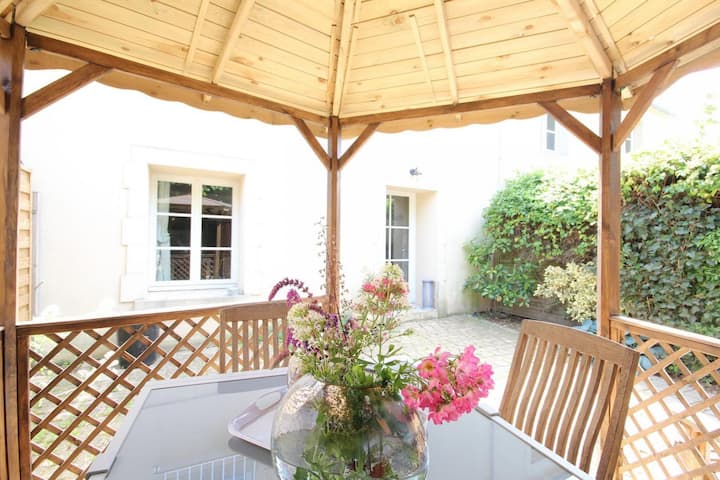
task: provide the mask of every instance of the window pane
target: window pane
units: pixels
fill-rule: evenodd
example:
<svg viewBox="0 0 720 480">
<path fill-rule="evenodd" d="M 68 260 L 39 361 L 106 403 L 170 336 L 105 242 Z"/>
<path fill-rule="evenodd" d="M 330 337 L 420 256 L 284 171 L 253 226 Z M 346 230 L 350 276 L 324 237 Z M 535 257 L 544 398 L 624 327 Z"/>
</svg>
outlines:
<svg viewBox="0 0 720 480">
<path fill-rule="evenodd" d="M 157 209 L 158 213 L 191 213 L 191 184 L 162 181 L 158 181 L 158 202 Z"/>
<path fill-rule="evenodd" d="M 551 115 L 547 115 L 547 130 L 551 131 L 555 131 L 555 119 Z"/>
<path fill-rule="evenodd" d="M 390 228 L 386 228 L 386 233 L 385 258 L 386 260 L 391 258 L 390 255 L 390 234 L 391 230 Z"/>
<path fill-rule="evenodd" d="M 390 216 L 392 200 L 392 196 L 388 195 L 386 195 L 386 218 L 385 223 L 386 225 L 390 225 Z"/>
<path fill-rule="evenodd" d="M 156 280 L 160 281 L 179 280 L 189 280 L 190 276 L 190 252 L 187 250 L 158 250 L 156 257 L 157 268 L 156 269 Z"/>
<path fill-rule="evenodd" d="M 230 265 L 231 267 L 231 251 L 205 251 L 202 253 L 201 266 L 201 279 L 227 279 L 231 278 Z"/>
<path fill-rule="evenodd" d="M 396 226 L 409 226 L 409 197 L 397 196 L 392 196 L 392 221 L 391 225 Z"/>
<path fill-rule="evenodd" d="M 157 221 L 157 246 L 190 247 L 190 231 L 191 219 L 188 217 L 166 216 L 158 216 Z"/>
<path fill-rule="evenodd" d="M 217 215 L 230 216 L 232 213 L 232 187 L 224 187 L 207 185 L 203 185 L 202 214 L 207 215 Z"/>
<path fill-rule="evenodd" d="M 409 237 L 409 229 L 392 229 L 391 234 L 391 258 L 396 259 L 408 259 L 409 257 L 408 251 Z"/>
<path fill-rule="evenodd" d="M 555 150 L 555 133 L 551 132 L 547 132 L 546 137 L 546 148 L 549 150 Z"/>
<path fill-rule="evenodd" d="M 203 218 L 202 221 L 202 247 L 231 247 L 231 219 Z"/>
<path fill-rule="evenodd" d="M 409 266 L 409 262 L 407 261 L 393 261 L 392 264 L 397 266 L 400 267 L 403 272 L 403 276 L 405 281 L 407 282 L 409 278 L 408 272 Z"/>
</svg>

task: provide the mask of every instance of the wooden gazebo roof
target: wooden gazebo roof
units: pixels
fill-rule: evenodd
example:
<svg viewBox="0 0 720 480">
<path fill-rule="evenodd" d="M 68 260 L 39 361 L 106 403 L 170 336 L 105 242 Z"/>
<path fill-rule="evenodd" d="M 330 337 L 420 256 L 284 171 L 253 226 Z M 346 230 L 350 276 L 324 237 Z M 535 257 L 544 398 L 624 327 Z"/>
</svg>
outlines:
<svg viewBox="0 0 720 480">
<path fill-rule="evenodd" d="M 546 112 L 537 102 L 557 101 L 568 110 L 597 111 L 601 79 L 615 77 L 626 104 L 633 101 L 656 68 L 675 61 L 671 80 L 691 71 L 720 63 L 720 0 L 173 0 L 20 0 L 0 0 L 0 10 L 7 22 L 26 26 L 28 34 L 27 68 L 76 68 L 91 63 L 75 80 L 94 79 L 113 86 L 140 90 L 159 98 L 181 101 L 199 108 L 222 111 L 275 124 L 293 123 L 291 116 L 305 121 L 314 134 L 325 136 L 329 117 L 338 116 L 343 136 L 356 136 L 366 124 L 380 123 L 377 130 L 389 132 L 454 126 L 534 116 Z"/>
</svg>

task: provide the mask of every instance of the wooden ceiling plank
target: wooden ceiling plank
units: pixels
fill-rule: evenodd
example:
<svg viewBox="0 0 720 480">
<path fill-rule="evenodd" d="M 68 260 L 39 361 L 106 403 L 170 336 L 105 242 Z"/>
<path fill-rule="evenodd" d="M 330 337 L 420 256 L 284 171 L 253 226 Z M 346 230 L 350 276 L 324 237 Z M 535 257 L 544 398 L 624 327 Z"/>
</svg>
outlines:
<svg viewBox="0 0 720 480">
<path fill-rule="evenodd" d="M 234 17 L 220 54 L 212 76 L 212 83 L 217 83 L 224 70 L 226 64 L 229 59 L 238 38 L 245 24 L 248 19 L 255 0 L 243 0 Z"/>
<path fill-rule="evenodd" d="M 328 78 L 326 97 L 326 102 L 328 106 L 328 112 L 332 112 L 332 104 L 334 97 L 334 93 L 338 62 L 338 50 L 339 46 L 338 31 L 338 23 L 341 21 L 340 16 L 342 13 L 342 5 L 341 0 L 335 0 L 335 12 L 333 24 L 331 26 L 330 42 L 328 51 L 329 51 L 328 67 L 327 80 Z"/>
<path fill-rule="evenodd" d="M 672 61 L 657 69 L 648 83 L 642 88 L 635 101 L 616 131 L 613 137 L 613 151 L 618 151 L 619 149 L 650 106 L 657 95 L 662 91 L 667 80 L 677 65 L 679 61 Z"/>
<path fill-rule="evenodd" d="M 578 139 L 599 154 L 601 146 L 601 140 L 599 136 L 578 120 L 566 110 L 554 101 L 549 102 L 538 102 L 542 107 L 570 132 L 574 134 Z"/>
<path fill-rule="evenodd" d="M 85 65 L 23 98 L 22 103 L 22 119 L 27 118 L 78 89 L 98 78 L 110 70 L 108 67 L 90 63 Z"/>
<path fill-rule="evenodd" d="M 185 60 L 185 72 L 188 68 L 193 61 L 196 50 L 200 41 L 202 28 L 207 12 L 208 7 L 210 3 L 210 0 L 202 0 L 198 10 L 197 17 L 193 31 L 191 40 Z"/>
<path fill-rule="evenodd" d="M 16 4 L 15 17 L 15 22 L 23 26 L 27 26 L 31 24 L 35 18 L 43 14 L 56 0 L 22 0 Z"/>
<path fill-rule="evenodd" d="M 0 16 L 1 14 L 4 18 L 5 15 L 9 15 L 13 12 L 11 10 L 7 10 L 14 6 L 14 0 L 0 0 Z"/>
<path fill-rule="evenodd" d="M 453 103 L 458 103 L 458 89 L 457 80 L 455 74 L 449 35 L 444 5 L 444 0 L 434 0 L 435 8 L 440 36 L 447 72 L 451 96 Z"/>
<path fill-rule="evenodd" d="M 627 85 L 633 84 L 654 72 L 660 67 L 668 63 L 679 59 L 683 56 L 703 46 L 720 38 L 720 21 L 684 41 L 667 50 L 661 54 L 629 70 L 616 78 L 616 88 L 621 88 Z"/>
<path fill-rule="evenodd" d="M 349 161 L 370 137 L 373 134 L 380 124 L 378 123 L 373 123 L 368 125 L 367 125 L 360 135 L 356 139 L 346 152 L 345 151 L 339 160 L 339 167 L 340 169 L 344 168 Z"/>
<path fill-rule="evenodd" d="M 599 39 L 588 19 L 578 0 L 556 0 L 559 8 L 568 21 L 571 29 L 575 33 L 583 47 L 587 53 L 600 78 L 608 78 L 612 77 L 612 64 Z"/>
<path fill-rule="evenodd" d="M 330 160 L 328 155 L 310 129 L 304 121 L 292 115 L 289 116 L 303 137 L 316 155 L 323 164 L 327 170 L 330 166 Z"/>
<path fill-rule="evenodd" d="M 391 121 L 467 112 L 550 101 L 555 101 L 564 99 L 598 95 L 600 91 L 600 83 L 582 86 L 523 94 L 496 98 L 479 100 L 471 102 L 459 103 L 455 105 L 442 105 L 398 111 L 348 117 L 342 120 L 343 125 L 382 123 Z"/>
<path fill-rule="evenodd" d="M 599 38 L 607 47 L 607 52 L 617 73 L 621 74 L 627 72 L 627 66 L 614 38 L 602 16 L 594 0 L 585 0 L 585 5 L 589 14 L 589 19 L 595 26 L 594 30 L 597 34 Z"/>
<path fill-rule="evenodd" d="M 338 59 L 335 76 L 335 81 L 332 106 L 332 116 L 338 116 L 341 108 L 342 96 L 345 90 L 346 76 L 349 71 L 350 57 L 353 39 L 357 34 L 356 32 L 357 28 L 353 23 L 358 14 L 358 6 L 361 0 L 345 0 L 340 28 L 340 43 L 338 53 Z"/>
<path fill-rule="evenodd" d="M 298 108 L 290 107 L 267 99 L 244 93 L 207 82 L 157 68 L 112 55 L 29 32 L 28 37 L 28 47 L 39 49 L 111 68 L 131 74 L 179 86 L 193 91 L 240 102 L 285 114 L 292 115 L 305 120 L 318 123 L 327 123 L 327 117 Z"/>
<path fill-rule="evenodd" d="M 418 50 L 418 54 L 425 76 L 426 83 L 428 86 L 435 102 L 437 102 L 437 98 L 436 93 L 433 87 L 432 80 L 428 66 L 417 22 L 415 15 L 410 15 L 410 23 L 416 45 Z"/>
</svg>

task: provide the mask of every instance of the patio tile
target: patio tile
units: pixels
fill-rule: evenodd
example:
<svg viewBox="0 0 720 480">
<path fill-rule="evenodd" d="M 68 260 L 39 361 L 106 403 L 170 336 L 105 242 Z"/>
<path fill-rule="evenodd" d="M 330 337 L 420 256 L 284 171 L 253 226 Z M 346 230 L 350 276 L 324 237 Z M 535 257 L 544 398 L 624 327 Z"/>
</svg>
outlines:
<svg viewBox="0 0 720 480">
<path fill-rule="evenodd" d="M 482 401 L 498 408 L 503 393 L 518 335 L 517 331 L 468 314 L 462 314 L 434 319 L 422 319 L 403 322 L 402 327 L 413 329 L 413 335 L 403 338 L 400 343 L 407 358 L 416 360 L 432 352 L 439 344 L 443 349 L 455 352 L 460 351 L 470 344 L 476 346 L 476 353 L 483 362 L 487 362 L 493 365 L 495 385 L 488 398 Z"/>
</svg>

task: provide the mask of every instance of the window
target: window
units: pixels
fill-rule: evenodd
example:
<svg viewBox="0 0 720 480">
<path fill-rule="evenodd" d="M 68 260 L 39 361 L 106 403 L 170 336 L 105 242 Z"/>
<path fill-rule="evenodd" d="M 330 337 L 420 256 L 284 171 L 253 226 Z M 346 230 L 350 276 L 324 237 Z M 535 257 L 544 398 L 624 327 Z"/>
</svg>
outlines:
<svg viewBox="0 0 720 480">
<path fill-rule="evenodd" d="M 632 150 L 633 146 L 632 144 L 633 140 L 633 136 L 632 131 L 627 137 L 624 143 L 624 152 L 629 154 Z"/>
<path fill-rule="evenodd" d="M 546 115 L 546 127 L 545 144 L 547 150 L 556 150 L 557 138 L 557 127 L 555 119 L 550 115 Z"/>
<path fill-rule="evenodd" d="M 410 197 L 398 195 L 386 195 L 386 248 L 385 259 L 387 263 L 391 263 L 400 267 L 404 274 L 405 281 L 409 281 L 410 259 L 410 219 L 411 215 L 410 206 Z"/>
<path fill-rule="evenodd" d="M 234 204 L 233 199 L 237 189 L 230 185 L 210 180 L 196 179 L 182 180 L 159 178 L 154 181 L 155 193 L 155 266 L 154 279 L 159 282 L 176 281 L 198 282 L 203 281 L 226 281 L 232 279 Z"/>
</svg>

